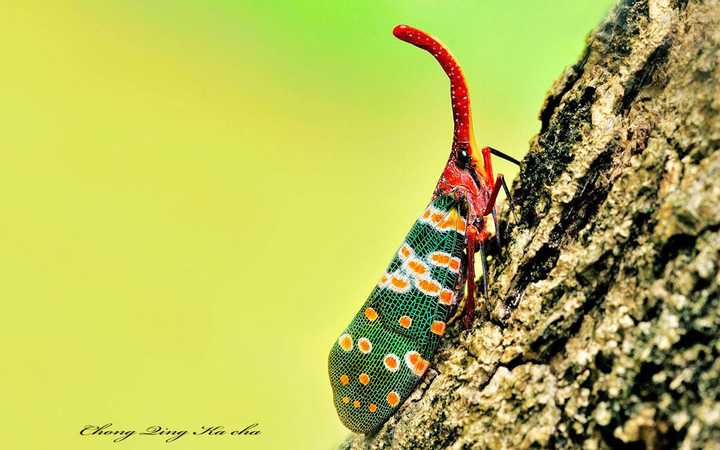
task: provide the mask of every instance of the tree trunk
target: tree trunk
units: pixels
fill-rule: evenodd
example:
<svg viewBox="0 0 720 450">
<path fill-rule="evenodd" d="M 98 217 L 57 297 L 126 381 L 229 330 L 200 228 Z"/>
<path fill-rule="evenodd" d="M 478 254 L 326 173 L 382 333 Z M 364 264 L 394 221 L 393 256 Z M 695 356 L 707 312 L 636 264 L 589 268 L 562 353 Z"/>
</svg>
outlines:
<svg viewBox="0 0 720 450">
<path fill-rule="evenodd" d="M 720 7 L 719 0 L 624 0 L 590 36 L 584 56 L 553 85 L 540 113 L 541 125 L 513 187 L 515 221 L 506 207 L 502 229 L 507 241 L 491 261 L 489 303 L 479 305 L 480 316 L 471 330 L 461 331 L 457 322 L 433 361 L 433 369 L 401 410 L 373 436 L 354 435 L 344 443 L 343 448 L 547 448 L 720 449 L 720 274 Z"/>
</svg>

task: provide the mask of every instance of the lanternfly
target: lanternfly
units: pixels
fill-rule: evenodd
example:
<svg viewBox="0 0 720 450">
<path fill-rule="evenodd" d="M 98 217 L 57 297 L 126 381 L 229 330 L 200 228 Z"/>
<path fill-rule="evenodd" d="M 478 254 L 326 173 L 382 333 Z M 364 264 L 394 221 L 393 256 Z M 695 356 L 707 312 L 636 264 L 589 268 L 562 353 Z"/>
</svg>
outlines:
<svg viewBox="0 0 720 450">
<path fill-rule="evenodd" d="M 431 53 L 448 76 L 451 84 L 451 98 L 454 121 L 454 135 L 449 159 L 436 186 L 429 204 L 420 215 L 361 309 L 333 345 L 329 357 L 329 373 L 336 409 L 341 420 L 350 430 L 361 433 L 370 433 L 384 423 L 411 393 L 427 369 L 445 331 L 447 323 L 459 298 L 463 298 L 466 283 L 464 326 L 469 327 L 472 322 L 475 307 L 474 256 L 479 248 L 484 274 L 484 294 L 487 295 L 487 265 L 485 261 L 485 244 L 489 237 L 485 219 L 491 215 L 496 222 L 495 202 L 501 186 L 509 198 L 509 191 L 502 175 L 494 178 L 491 163 L 491 153 L 517 163 L 514 159 L 490 147 L 477 150 L 472 130 L 468 89 L 461 69 L 449 51 L 438 41 L 424 32 L 406 25 L 399 25 L 392 30 L 395 36 Z"/>
</svg>

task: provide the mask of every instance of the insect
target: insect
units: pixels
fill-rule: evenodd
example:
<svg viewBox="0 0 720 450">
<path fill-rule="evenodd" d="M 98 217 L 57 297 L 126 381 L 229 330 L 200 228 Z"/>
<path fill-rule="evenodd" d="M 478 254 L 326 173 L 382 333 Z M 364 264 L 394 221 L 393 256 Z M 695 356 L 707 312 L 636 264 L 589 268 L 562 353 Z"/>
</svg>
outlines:
<svg viewBox="0 0 720 450">
<path fill-rule="evenodd" d="M 329 357 L 329 373 L 336 409 L 343 424 L 356 433 L 371 433 L 386 421 L 412 392 L 427 369 L 445 331 L 447 322 L 467 286 L 464 307 L 464 324 L 467 329 L 472 322 L 475 306 L 474 256 L 479 248 L 483 269 L 483 293 L 487 295 L 487 269 L 485 245 L 490 236 L 486 228 L 486 220 L 491 214 L 497 226 L 495 203 L 501 186 L 510 201 L 510 194 L 503 176 L 492 177 L 491 153 L 519 164 L 517 160 L 487 146 L 480 151 L 480 160 L 473 134 L 468 89 L 462 72 L 454 57 L 439 41 L 421 30 L 405 25 L 398 25 L 392 30 L 395 36 L 432 54 L 450 79 L 454 132 L 450 156 L 432 195 L 431 201 L 412 227 L 381 278 L 358 313 L 332 346 Z"/>
</svg>

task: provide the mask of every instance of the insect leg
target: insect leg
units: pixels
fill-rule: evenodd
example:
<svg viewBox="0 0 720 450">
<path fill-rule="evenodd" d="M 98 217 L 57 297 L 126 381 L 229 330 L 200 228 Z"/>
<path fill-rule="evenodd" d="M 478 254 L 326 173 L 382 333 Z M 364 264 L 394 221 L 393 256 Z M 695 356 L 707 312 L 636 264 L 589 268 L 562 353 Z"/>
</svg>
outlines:
<svg viewBox="0 0 720 450">
<path fill-rule="evenodd" d="M 485 252 L 485 242 L 480 240 L 480 256 L 483 267 L 483 295 L 487 300 L 487 278 L 488 274 L 487 265 L 487 255 Z"/>
<path fill-rule="evenodd" d="M 512 196 L 503 175 L 499 174 L 497 178 L 493 181 L 493 174 L 490 154 L 494 155 L 520 166 L 520 161 L 512 157 L 501 151 L 491 147 L 484 147 L 481 151 L 483 156 L 483 160 L 488 178 L 488 183 L 492 188 L 492 192 L 490 201 L 488 205 L 488 210 L 483 214 L 485 215 L 490 214 L 494 208 L 496 199 L 500 186 L 502 187 L 506 195 L 513 219 L 517 222 L 514 211 Z"/>
<path fill-rule="evenodd" d="M 513 214 L 513 218 L 517 223 L 517 219 L 515 216 L 514 210 L 513 199 L 509 189 L 505 180 L 503 176 L 499 174 L 498 178 L 501 182 L 503 189 L 508 200 L 508 204 L 510 208 L 511 214 Z"/>
<path fill-rule="evenodd" d="M 466 254 L 467 252 L 466 271 L 467 295 L 465 301 L 465 311 L 464 326 L 467 330 L 471 326 L 474 314 L 475 304 L 475 283 L 474 262 L 475 246 L 478 235 L 478 229 L 473 225 L 469 225 L 467 228 L 467 243 Z"/>
<path fill-rule="evenodd" d="M 491 147 L 489 147 L 491 153 L 494 155 L 506 160 L 519 166 L 520 166 L 520 161 L 508 155 L 503 152 Z"/>
<path fill-rule="evenodd" d="M 494 206 L 492 210 L 492 214 L 494 225 L 495 231 L 495 235 L 498 247 L 502 246 L 501 245 L 501 241 L 500 232 L 497 215 L 496 209 Z"/>
<path fill-rule="evenodd" d="M 496 179 L 490 197 L 486 211 L 483 212 L 483 216 L 484 215 L 492 214 L 496 201 L 498 195 L 501 187 L 504 191 L 507 197 L 511 213 L 513 215 L 513 219 L 517 222 L 517 218 L 515 215 L 512 201 L 512 197 L 510 193 L 509 189 L 503 175 L 499 174 Z"/>
<path fill-rule="evenodd" d="M 513 199 L 509 189 L 503 175 L 499 174 L 495 184 L 501 184 L 504 192 L 508 201 L 508 205 L 514 221 L 517 223 L 517 218 L 514 212 L 514 208 Z"/>
<path fill-rule="evenodd" d="M 488 299 L 488 269 L 486 253 L 485 248 L 485 241 L 481 240 L 479 243 L 479 247 L 481 259 L 482 268 L 483 272 L 483 294 L 487 302 Z"/>
<path fill-rule="evenodd" d="M 484 147 L 481 151 L 483 159 L 483 163 L 485 171 L 486 181 L 489 187 L 494 189 L 495 186 L 494 181 L 493 171 L 491 157 L 491 147 Z M 494 205 L 494 199 L 491 203 L 491 205 Z M 488 215 L 487 211 L 484 215 Z"/>
<path fill-rule="evenodd" d="M 483 217 L 484 216 L 492 213 L 492 211 L 495 207 L 496 200 L 504 180 L 503 174 L 499 174 L 493 186 L 489 200 L 485 211 L 482 212 Z"/>
<path fill-rule="evenodd" d="M 475 290 L 476 286 L 474 264 L 475 261 L 474 256 L 477 246 L 479 246 L 483 275 L 483 295 L 487 301 L 488 295 L 488 273 L 487 256 L 485 248 L 485 244 L 489 237 L 489 233 L 483 229 L 479 231 L 475 225 L 469 225 L 466 230 L 467 242 L 466 280 L 467 286 L 467 295 L 465 301 L 465 317 L 464 324 L 465 328 L 470 328 L 474 316 L 475 308 Z"/>
</svg>

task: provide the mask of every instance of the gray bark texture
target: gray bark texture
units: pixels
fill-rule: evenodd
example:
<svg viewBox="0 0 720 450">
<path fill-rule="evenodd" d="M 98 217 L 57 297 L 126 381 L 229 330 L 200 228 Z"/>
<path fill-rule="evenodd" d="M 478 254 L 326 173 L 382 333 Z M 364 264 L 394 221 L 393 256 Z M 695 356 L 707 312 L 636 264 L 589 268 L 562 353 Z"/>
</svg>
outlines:
<svg viewBox="0 0 720 450">
<path fill-rule="evenodd" d="M 394 417 L 372 436 L 352 435 L 341 447 L 356 449 L 404 448 L 505 449 L 547 448 L 720 449 L 720 151 L 720 0 L 625 0 L 589 36 L 583 57 L 554 83 L 540 112 L 541 132 L 534 137 L 513 187 L 515 221 L 506 206 L 501 227 L 507 242 L 491 257 L 489 301 L 480 305 L 473 328 L 463 331 L 456 320 L 420 386 Z"/>
</svg>

